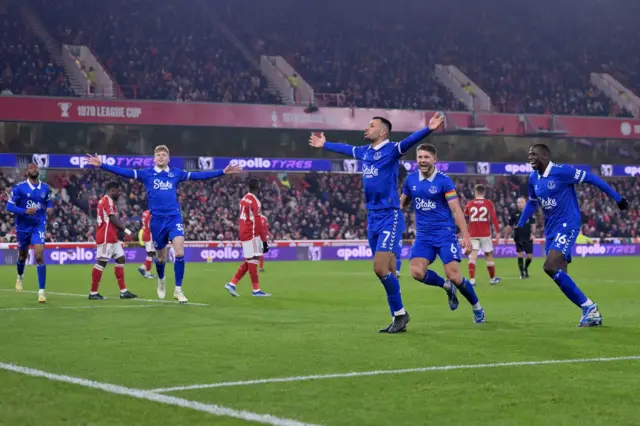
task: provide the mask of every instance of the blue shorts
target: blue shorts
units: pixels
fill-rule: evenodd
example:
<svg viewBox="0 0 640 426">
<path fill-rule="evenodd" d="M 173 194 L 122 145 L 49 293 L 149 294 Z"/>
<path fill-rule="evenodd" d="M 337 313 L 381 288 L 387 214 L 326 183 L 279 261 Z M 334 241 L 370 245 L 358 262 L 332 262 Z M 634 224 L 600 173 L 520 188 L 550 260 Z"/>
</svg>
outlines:
<svg viewBox="0 0 640 426">
<path fill-rule="evenodd" d="M 24 250 L 28 249 L 30 245 L 45 244 L 46 234 L 46 227 L 45 223 L 40 225 L 29 228 L 16 230 L 16 234 L 18 246 L 19 250 Z"/>
<path fill-rule="evenodd" d="M 150 230 L 154 246 L 156 250 L 160 250 L 166 247 L 170 241 L 177 237 L 184 237 L 184 228 L 181 214 L 169 216 L 152 216 L 150 223 Z"/>
<path fill-rule="evenodd" d="M 461 262 L 461 257 L 462 251 L 457 239 L 452 239 L 449 241 L 436 243 L 426 242 L 423 240 L 416 239 L 411 249 L 411 259 L 416 258 L 425 258 L 431 263 L 435 262 L 436 256 L 440 257 L 444 265 L 448 264 L 454 261 Z"/>
<path fill-rule="evenodd" d="M 562 252 L 568 263 L 571 263 L 572 258 L 571 255 L 573 247 L 575 244 L 580 231 L 580 229 L 562 229 L 558 230 L 555 230 L 545 233 L 546 240 L 545 243 L 545 251 L 547 256 L 551 250 L 556 250 Z"/>
<path fill-rule="evenodd" d="M 368 237 L 369 245 L 374 255 L 377 251 L 387 252 L 391 252 L 397 255 L 400 249 L 400 245 L 405 227 L 404 217 L 402 211 L 398 209 L 387 209 L 383 210 L 373 210 L 368 213 Z"/>
</svg>

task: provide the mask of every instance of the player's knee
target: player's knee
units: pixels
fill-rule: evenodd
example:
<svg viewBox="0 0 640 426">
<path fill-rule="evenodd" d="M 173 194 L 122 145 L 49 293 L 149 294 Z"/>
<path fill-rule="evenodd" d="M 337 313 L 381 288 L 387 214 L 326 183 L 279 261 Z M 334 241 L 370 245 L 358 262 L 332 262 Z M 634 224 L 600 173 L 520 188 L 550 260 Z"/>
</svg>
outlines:
<svg viewBox="0 0 640 426">
<path fill-rule="evenodd" d="M 381 278 L 384 277 L 390 273 L 389 266 L 388 264 L 382 263 L 374 262 L 374 272 L 377 276 Z"/>
<path fill-rule="evenodd" d="M 544 264 L 543 267 L 544 271 L 547 275 L 551 277 L 556 274 L 559 268 L 559 266 L 553 261 L 549 259 L 547 259 Z"/>
<path fill-rule="evenodd" d="M 43 253 L 39 253 L 35 254 L 35 262 L 38 264 L 43 264 L 44 262 L 44 257 Z"/>
<path fill-rule="evenodd" d="M 426 274 L 426 270 L 424 270 L 424 268 L 419 265 L 410 265 L 410 269 L 412 277 L 416 280 L 419 281 L 423 281 L 424 278 Z"/>
<path fill-rule="evenodd" d="M 116 264 L 120 264 L 124 265 L 125 263 L 125 257 L 123 256 L 124 257 L 117 258 L 115 261 Z"/>
<path fill-rule="evenodd" d="M 456 271 L 445 271 L 445 274 L 448 280 L 455 284 L 457 286 L 459 286 L 462 282 L 462 275 L 460 271 Z"/>
<path fill-rule="evenodd" d="M 175 250 L 174 248 L 175 256 L 178 257 L 183 257 L 184 255 L 184 248 L 176 248 Z"/>
</svg>

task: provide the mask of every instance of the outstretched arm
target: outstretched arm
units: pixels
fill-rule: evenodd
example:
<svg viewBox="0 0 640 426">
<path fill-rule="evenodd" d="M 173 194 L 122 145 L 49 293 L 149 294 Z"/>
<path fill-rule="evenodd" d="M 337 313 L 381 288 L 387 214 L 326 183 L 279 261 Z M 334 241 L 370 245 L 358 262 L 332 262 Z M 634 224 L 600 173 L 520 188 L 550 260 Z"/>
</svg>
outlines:
<svg viewBox="0 0 640 426">
<path fill-rule="evenodd" d="M 398 144 L 398 155 L 402 156 L 412 147 L 418 143 L 426 137 L 432 132 L 441 126 L 444 120 L 444 115 L 438 112 L 430 119 L 428 126 L 412 134 Z"/>
<path fill-rule="evenodd" d="M 93 155 L 87 154 L 87 162 L 91 165 L 102 169 L 108 172 L 121 176 L 129 178 L 138 179 L 138 172 L 134 169 L 128 169 L 120 167 L 103 164 L 99 157 L 97 155 Z"/>
<path fill-rule="evenodd" d="M 183 175 L 181 180 L 192 180 L 192 181 L 213 179 L 228 174 L 233 174 L 240 173 L 243 169 L 239 166 L 235 165 L 227 165 L 224 170 L 219 170 L 199 172 L 189 172 L 183 171 Z"/>
<path fill-rule="evenodd" d="M 612 187 L 599 177 L 589 172 L 583 171 L 585 175 L 582 181 L 593 185 L 599 188 L 603 192 L 613 199 L 618 203 L 624 198 L 612 188 Z"/>
<path fill-rule="evenodd" d="M 313 133 L 309 140 L 309 145 L 316 148 L 322 148 L 329 151 L 334 152 L 355 158 L 356 158 L 356 146 L 351 145 L 343 143 L 337 143 L 327 142 L 326 138 L 322 132 L 319 136 L 314 134 Z"/>
</svg>

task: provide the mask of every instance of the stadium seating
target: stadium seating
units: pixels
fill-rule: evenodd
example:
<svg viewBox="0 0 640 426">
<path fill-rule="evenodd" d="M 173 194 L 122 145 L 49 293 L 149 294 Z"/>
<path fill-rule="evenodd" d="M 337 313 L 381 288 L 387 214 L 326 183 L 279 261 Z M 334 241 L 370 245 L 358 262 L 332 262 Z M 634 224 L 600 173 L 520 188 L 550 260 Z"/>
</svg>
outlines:
<svg viewBox="0 0 640 426">
<path fill-rule="evenodd" d="M 270 231 L 275 239 L 366 239 L 366 214 L 362 196 L 361 177 L 357 175 L 291 174 L 287 178 L 274 174 L 256 174 L 263 182 L 260 198 L 270 223 Z M 246 176 L 220 178 L 211 182 L 187 182 L 182 184 L 180 193 L 187 240 L 232 240 L 238 237 L 238 202 L 246 191 Z M 51 239 L 57 241 L 90 241 L 94 238 L 95 212 L 99 198 L 103 195 L 106 183 L 114 177 L 98 171 L 84 172 L 50 172 L 48 180 L 56 190 L 55 200 L 56 218 L 50 222 L 48 232 Z M 631 210 L 622 212 L 598 190 L 587 185 L 580 186 L 579 201 L 583 216 L 583 233 L 590 237 L 638 238 L 640 230 L 640 178 L 621 179 L 609 181 L 631 202 Z M 488 186 L 488 198 L 495 202 L 501 226 L 505 226 L 519 196 L 526 193 L 525 180 L 519 177 L 498 177 L 492 185 L 481 178 L 459 176 L 455 178 L 462 205 L 472 198 L 474 185 L 481 182 Z M 126 225 L 132 229 L 139 229 L 141 215 L 146 205 L 146 194 L 138 181 L 121 181 L 123 186 L 122 196 L 117 205 Z M 11 239 L 13 216 L 4 210 L 9 187 L 15 178 L 0 174 L 0 239 Z M 415 226 L 411 213 L 406 212 L 407 230 L 404 238 L 414 238 Z M 543 225 L 542 218 L 538 215 L 538 236 L 542 236 Z"/>
<path fill-rule="evenodd" d="M 595 2 L 577 9 L 567 5 L 518 4 L 495 0 L 484 2 L 450 1 L 446 10 L 434 13 L 429 2 L 413 2 L 410 7 L 394 8 L 379 0 L 367 3 L 367 7 L 338 0 L 302 4 L 293 0 L 279 0 L 257 10 L 252 0 L 221 1 L 187 4 L 166 1 L 34 0 L 37 10 L 59 41 L 90 44 L 113 73 L 127 95 L 155 99 L 200 100 L 235 102 L 279 102 L 265 91 L 266 83 L 240 50 L 225 37 L 212 15 L 217 16 L 244 45 L 256 61 L 262 53 L 284 56 L 317 91 L 344 95 L 346 106 L 397 108 L 461 109 L 462 105 L 437 83 L 432 74 L 435 63 L 455 64 L 491 96 L 496 111 L 590 115 L 630 115 L 616 106 L 589 84 L 590 72 L 610 71 L 631 87 L 637 87 L 638 81 L 634 68 L 635 24 L 630 13 Z M 153 9 L 153 20 L 144 14 Z"/>
<path fill-rule="evenodd" d="M 0 4 L 0 96 L 23 95 L 73 96 L 70 86 L 62 68 L 57 66 L 41 41 L 24 26 L 17 9 L 4 4 Z"/>
</svg>

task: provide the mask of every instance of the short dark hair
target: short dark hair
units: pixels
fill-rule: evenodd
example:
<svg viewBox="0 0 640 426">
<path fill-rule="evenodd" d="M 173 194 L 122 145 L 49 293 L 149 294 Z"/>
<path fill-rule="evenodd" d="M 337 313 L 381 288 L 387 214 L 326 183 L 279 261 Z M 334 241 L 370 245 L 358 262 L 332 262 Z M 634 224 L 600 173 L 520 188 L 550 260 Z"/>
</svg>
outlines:
<svg viewBox="0 0 640 426">
<path fill-rule="evenodd" d="M 374 121 L 376 119 L 381 121 L 387 128 L 389 133 L 391 132 L 392 128 L 392 123 L 387 119 L 383 117 L 379 116 L 375 116 L 373 117 Z"/>
<path fill-rule="evenodd" d="M 530 148 L 534 148 L 538 149 L 544 153 L 548 156 L 551 154 L 550 148 L 545 144 L 541 143 L 537 143 L 539 144 L 535 144 Z"/>
<path fill-rule="evenodd" d="M 256 178 L 250 178 L 248 184 L 250 192 L 251 191 L 258 190 L 260 187 L 260 180 Z"/>
<path fill-rule="evenodd" d="M 113 181 L 109 183 L 108 183 L 107 187 L 107 191 L 111 190 L 112 189 L 116 189 L 120 188 L 120 187 L 119 183 Z"/>
<path fill-rule="evenodd" d="M 424 144 L 420 144 L 417 148 L 416 151 L 426 151 L 430 153 L 434 156 L 438 155 L 437 154 L 437 150 L 435 146 L 431 144 L 426 143 L 422 143 Z"/>
<path fill-rule="evenodd" d="M 481 194 L 485 194 L 486 188 L 485 190 L 485 186 L 481 184 L 476 184 L 474 188 L 475 191 Z"/>
</svg>

